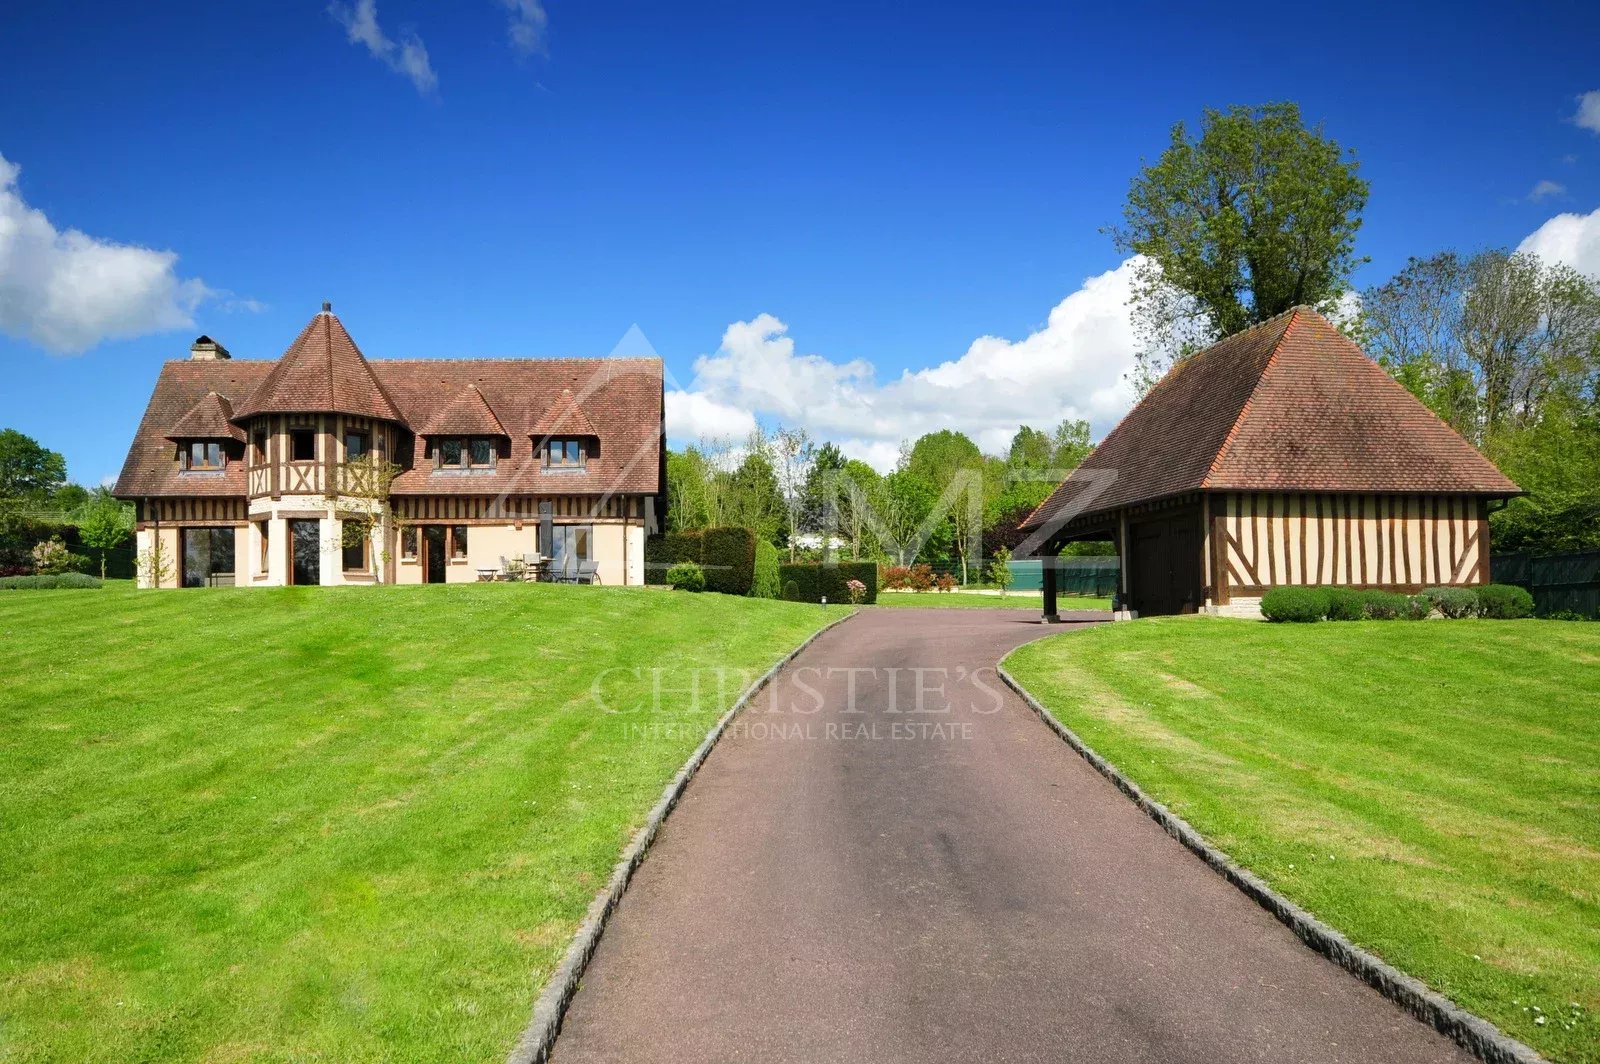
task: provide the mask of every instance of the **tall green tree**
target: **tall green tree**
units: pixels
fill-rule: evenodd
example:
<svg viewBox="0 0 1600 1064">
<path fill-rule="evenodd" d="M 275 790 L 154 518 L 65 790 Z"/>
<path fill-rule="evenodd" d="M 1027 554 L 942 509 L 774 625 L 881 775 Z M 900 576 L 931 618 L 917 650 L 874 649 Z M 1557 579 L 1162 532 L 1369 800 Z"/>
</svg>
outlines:
<svg viewBox="0 0 1600 1064">
<path fill-rule="evenodd" d="M 796 560 L 797 540 L 802 528 L 805 505 L 804 493 L 816 446 L 804 428 L 779 428 L 770 438 L 767 452 L 778 482 L 784 505 L 785 531 L 791 563 Z"/>
<path fill-rule="evenodd" d="M 1545 422 L 1548 402 L 1551 416 L 1569 418 L 1594 398 L 1600 373 L 1600 282 L 1561 264 L 1548 264 L 1529 254 L 1490 249 L 1464 259 L 1452 251 L 1409 262 L 1393 279 L 1363 291 L 1360 331 L 1371 355 L 1455 429 L 1487 448 L 1495 435 Z"/>
<path fill-rule="evenodd" d="M 1360 332 L 1368 349 L 1391 374 L 1458 431 L 1477 445 L 1527 493 L 1491 516 L 1492 536 L 1497 550 L 1565 550 L 1600 546 L 1600 280 L 1526 254 L 1489 250 L 1464 258 L 1451 251 L 1409 262 L 1394 278 L 1363 292 Z"/>
<path fill-rule="evenodd" d="M 718 472 L 716 479 L 721 490 L 720 522 L 726 524 L 750 528 L 760 537 L 779 546 L 787 546 L 788 506 L 781 488 L 767 437 L 758 429 L 748 438 L 743 456 L 730 471 Z"/>
<path fill-rule="evenodd" d="M 132 507 L 110 498 L 98 497 L 91 502 L 78 520 L 79 537 L 84 544 L 100 552 L 101 578 L 106 578 L 107 563 L 106 558 L 108 552 L 119 547 L 131 537 L 135 524 L 134 513 Z"/>
<path fill-rule="evenodd" d="M 945 511 L 941 521 L 949 526 L 950 542 L 961 567 L 963 584 L 968 582 L 970 564 L 981 550 L 981 534 L 987 499 L 997 483 L 979 448 L 969 437 L 955 430 L 940 430 L 924 435 L 914 443 L 904 462 L 904 473 L 924 483 L 937 505 L 941 500 Z"/>
<path fill-rule="evenodd" d="M 1214 339 L 1244 329 L 1301 303 L 1330 307 L 1348 288 L 1351 274 L 1360 263 L 1353 249 L 1369 191 L 1352 153 L 1304 122 L 1297 104 L 1286 102 L 1206 111 L 1196 138 L 1181 121 L 1173 127 L 1168 149 L 1133 179 L 1124 210 L 1124 223 L 1111 231 L 1119 249 L 1143 256 L 1133 297 L 1135 319 L 1142 345 L 1138 384 L 1147 388 L 1171 361 Z"/>
<path fill-rule="evenodd" d="M 45 448 L 36 440 L 14 429 L 0 430 L 0 498 L 29 498 L 40 499 L 54 492 L 66 483 L 67 474 L 65 458 L 59 453 Z"/>
</svg>

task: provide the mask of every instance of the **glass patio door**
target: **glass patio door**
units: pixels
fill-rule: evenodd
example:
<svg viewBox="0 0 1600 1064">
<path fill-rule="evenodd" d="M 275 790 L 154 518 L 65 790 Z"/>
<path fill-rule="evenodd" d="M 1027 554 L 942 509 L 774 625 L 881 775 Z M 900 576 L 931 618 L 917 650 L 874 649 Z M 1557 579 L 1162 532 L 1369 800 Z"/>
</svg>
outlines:
<svg viewBox="0 0 1600 1064">
<path fill-rule="evenodd" d="M 295 585 L 320 585 L 320 522 L 315 520 L 294 519 L 288 522 L 291 545 L 291 582 Z"/>
</svg>

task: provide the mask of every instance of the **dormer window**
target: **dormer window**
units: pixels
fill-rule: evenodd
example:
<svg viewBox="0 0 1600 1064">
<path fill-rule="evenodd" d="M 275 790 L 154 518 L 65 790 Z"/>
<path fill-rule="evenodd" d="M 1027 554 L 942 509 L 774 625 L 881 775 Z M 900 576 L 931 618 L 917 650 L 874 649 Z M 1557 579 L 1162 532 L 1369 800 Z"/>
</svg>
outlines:
<svg viewBox="0 0 1600 1064">
<path fill-rule="evenodd" d="M 226 458 L 220 441 L 192 441 L 184 449 L 184 470 L 195 472 L 215 472 L 225 469 Z"/>
<path fill-rule="evenodd" d="M 588 442 L 580 438 L 551 438 L 545 442 L 545 467 L 552 469 L 581 469 L 585 467 L 589 449 Z"/>
<path fill-rule="evenodd" d="M 435 452 L 437 467 L 442 470 L 493 470 L 498 456 L 495 438 L 489 437 L 453 437 L 440 439 L 435 442 Z"/>
</svg>

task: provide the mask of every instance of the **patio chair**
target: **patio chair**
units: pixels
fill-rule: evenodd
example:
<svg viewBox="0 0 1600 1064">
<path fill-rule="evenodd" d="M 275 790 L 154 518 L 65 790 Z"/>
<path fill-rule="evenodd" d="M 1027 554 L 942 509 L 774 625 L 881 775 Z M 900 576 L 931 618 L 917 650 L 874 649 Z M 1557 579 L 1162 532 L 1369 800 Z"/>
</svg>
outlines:
<svg viewBox="0 0 1600 1064">
<path fill-rule="evenodd" d="M 555 579 L 559 582 L 567 584 L 577 583 L 577 563 L 574 557 L 569 555 L 562 560 L 560 568 L 555 575 Z"/>
<path fill-rule="evenodd" d="M 585 560 L 578 563 L 575 581 L 580 584 L 596 584 L 600 583 L 597 571 L 598 562 L 593 560 Z"/>
</svg>

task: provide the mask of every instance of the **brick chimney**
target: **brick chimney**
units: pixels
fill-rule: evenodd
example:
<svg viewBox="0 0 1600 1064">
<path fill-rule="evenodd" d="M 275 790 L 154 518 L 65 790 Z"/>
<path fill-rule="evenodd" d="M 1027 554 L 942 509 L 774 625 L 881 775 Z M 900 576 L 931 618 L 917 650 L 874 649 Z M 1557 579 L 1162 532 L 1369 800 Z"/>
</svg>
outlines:
<svg viewBox="0 0 1600 1064">
<path fill-rule="evenodd" d="M 200 335 L 191 346 L 190 360 L 196 360 L 213 361 L 230 359 L 230 354 L 226 348 L 208 336 Z"/>
</svg>

